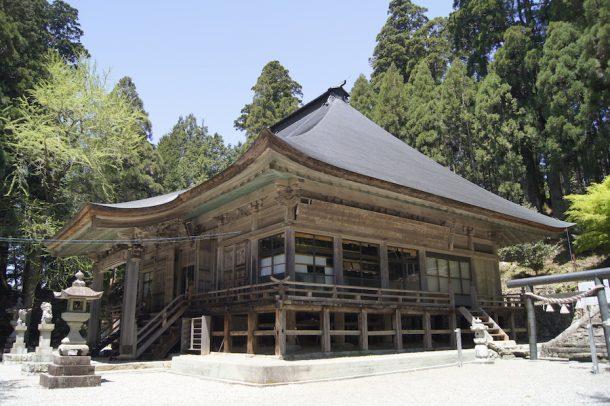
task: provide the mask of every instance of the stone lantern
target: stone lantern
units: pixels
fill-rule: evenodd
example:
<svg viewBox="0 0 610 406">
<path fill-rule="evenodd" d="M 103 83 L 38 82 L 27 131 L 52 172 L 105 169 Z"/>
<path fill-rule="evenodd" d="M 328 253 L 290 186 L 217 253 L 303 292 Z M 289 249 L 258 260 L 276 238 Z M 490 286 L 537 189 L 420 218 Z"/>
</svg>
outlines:
<svg viewBox="0 0 610 406">
<path fill-rule="evenodd" d="M 70 329 L 69 334 L 63 339 L 59 349 L 60 356 L 55 356 L 53 363 L 48 366 L 48 373 L 40 374 L 40 385 L 51 389 L 58 388 L 99 386 L 101 382 L 101 376 L 95 374 L 95 367 L 91 365 L 91 358 L 87 355 L 89 351 L 86 341 L 81 335 L 79 331 L 83 323 L 89 319 L 89 302 L 100 299 L 104 292 L 97 292 L 87 287 L 83 279 L 84 275 L 80 271 L 75 274 L 76 278 L 71 287 L 55 293 L 55 298 L 68 300 L 67 312 L 62 313 L 62 319 L 66 321 Z"/>
<path fill-rule="evenodd" d="M 490 354 L 487 345 L 488 340 L 486 332 L 488 328 L 479 318 L 475 318 L 472 320 L 472 324 L 470 328 L 474 333 L 475 353 L 475 362 L 480 363 L 493 363 L 493 359 L 490 358 Z"/>
<path fill-rule="evenodd" d="M 95 300 L 99 300 L 104 292 L 97 292 L 86 286 L 85 282 L 83 281 L 84 275 L 80 270 L 76 274 L 76 279 L 70 287 L 59 292 L 54 292 L 56 299 L 64 299 L 68 300 L 67 312 L 62 313 L 61 317 L 68 325 L 70 329 L 69 334 L 60 342 L 62 343 L 59 347 L 59 353 L 64 356 L 69 355 L 87 355 L 89 351 L 86 341 L 80 334 L 80 327 L 90 318 L 89 302 Z"/>
</svg>

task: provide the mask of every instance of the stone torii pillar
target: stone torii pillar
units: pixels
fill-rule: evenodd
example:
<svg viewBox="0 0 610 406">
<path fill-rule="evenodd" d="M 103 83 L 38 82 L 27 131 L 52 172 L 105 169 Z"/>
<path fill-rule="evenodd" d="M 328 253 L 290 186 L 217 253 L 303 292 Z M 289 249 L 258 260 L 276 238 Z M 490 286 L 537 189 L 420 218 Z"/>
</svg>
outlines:
<svg viewBox="0 0 610 406">
<path fill-rule="evenodd" d="M 131 359 L 135 358 L 137 349 L 137 335 L 136 316 L 137 294 L 141 248 L 133 246 L 130 250 L 126 265 L 123 294 L 122 308 L 120 332 L 120 339 L 119 358 L 127 359 Z"/>
</svg>

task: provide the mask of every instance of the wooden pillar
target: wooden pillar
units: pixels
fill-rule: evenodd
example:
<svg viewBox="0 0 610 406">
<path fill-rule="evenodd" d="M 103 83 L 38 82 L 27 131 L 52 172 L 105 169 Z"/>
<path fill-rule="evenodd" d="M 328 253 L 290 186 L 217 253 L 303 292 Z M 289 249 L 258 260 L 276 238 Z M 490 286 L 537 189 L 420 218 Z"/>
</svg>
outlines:
<svg viewBox="0 0 610 406">
<path fill-rule="evenodd" d="M 389 288 L 389 271 L 388 262 L 387 245 L 384 241 L 380 246 L 379 252 L 380 258 L 380 268 L 381 288 Z"/>
<path fill-rule="evenodd" d="M 428 350 L 433 348 L 432 344 L 431 323 L 431 317 L 429 312 L 425 312 L 423 316 L 424 338 L 424 347 L 427 351 Z"/>
<path fill-rule="evenodd" d="M 285 330 L 286 322 L 286 311 L 282 308 L 280 308 L 275 310 L 275 356 L 282 357 L 286 355 L 286 334 Z"/>
<path fill-rule="evenodd" d="M 225 312 L 224 315 L 224 339 L 223 350 L 226 354 L 231 352 L 231 319 L 231 315 L 229 312 Z"/>
<path fill-rule="evenodd" d="M 286 276 L 289 276 L 291 281 L 295 281 L 295 235 L 294 231 L 291 227 L 287 227 L 285 234 L 285 244 L 286 272 Z"/>
<path fill-rule="evenodd" d="M 427 276 L 426 265 L 426 251 L 422 250 L 420 251 L 419 252 L 419 261 L 420 285 L 420 289 L 424 291 L 428 290 Z"/>
<path fill-rule="evenodd" d="M 331 339 L 330 330 L 331 326 L 330 321 L 330 312 L 328 307 L 323 307 L 321 314 L 320 313 L 321 319 L 321 327 L 322 333 L 321 348 L 322 352 L 331 352 Z"/>
<path fill-rule="evenodd" d="M 249 310 L 247 318 L 247 354 L 255 354 L 257 350 L 256 335 L 255 337 L 254 332 L 257 328 L 257 314 L 253 310 Z"/>
<path fill-rule="evenodd" d="M 394 323 L 395 337 L 394 336 L 395 349 L 400 352 L 403 348 L 402 329 L 402 317 L 401 312 L 399 308 L 398 307 L 395 311 L 394 316 Z"/>
<path fill-rule="evenodd" d="M 127 359 L 135 358 L 137 349 L 137 335 L 136 316 L 137 294 L 139 270 L 139 264 L 140 258 L 135 255 L 133 249 L 130 249 L 126 266 L 126 270 L 124 280 L 120 334 L 120 358 Z"/>
<path fill-rule="evenodd" d="M 201 240 L 196 240 L 194 243 L 194 269 L 193 273 L 194 283 L 193 293 L 198 293 L 204 288 L 200 284 L 200 273 L 201 255 L 200 250 L 201 244 Z"/>
<path fill-rule="evenodd" d="M 90 317 L 88 322 L 87 339 L 87 343 L 91 349 L 99 344 L 101 305 L 101 300 L 95 300 L 90 303 Z M 95 266 L 93 273 L 93 280 L 90 288 L 98 292 L 103 290 L 103 285 L 104 273 Z"/>
<path fill-rule="evenodd" d="M 384 329 L 385 331 L 389 331 L 393 330 L 393 321 L 394 315 L 392 314 L 383 314 L 383 319 Z M 388 335 L 384 335 L 381 340 L 385 343 L 393 343 L 392 336 Z"/>
<path fill-rule="evenodd" d="M 334 329 L 337 330 L 345 330 L 345 313 L 339 312 L 335 312 L 334 315 Z M 337 336 L 335 336 L 335 341 L 336 343 L 341 345 L 345 344 L 345 336 L 341 335 Z"/>
<path fill-rule="evenodd" d="M 254 239 L 250 241 L 250 283 L 254 284 L 258 283 L 259 274 L 258 269 L 258 240 Z"/>
<path fill-rule="evenodd" d="M 457 327 L 457 311 L 453 311 L 448 315 L 449 319 L 449 329 L 451 330 L 450 337 L 450 344 L 451 348 L 456 348 L 457 346 L 456 340 L 456 336 L 454 332 Z"/>
<path fill-rule="evenodd" d="M 366 309 L 361 309 L 358 318 L 358 323 L 360 332 L 359 341 L 360 350 L 364 351 L 368 351 L 368 317 Z"/>
<path fill-rule="evenodd" d="M 335 283 L 339 285 L 344 284 L 343 265 L 343 260 L 342 237 L 333 237 L 333 262 L 335 278 Z"/>
<path fill-rule="evenodd" d="M 512 340 L 517 340 L 516 322 L 515 319 L 515 313 L 513 310 L 509 310 L 509 323 L 511 331 L 510 335 Z"/>
<path fill-rule="evenodd" d="M 286 327 L 284 327 L 288 330 L 296 330 L 297 326 L 296 325 L 296 311 L 286 311 Z M 289 335 L 286 337 L 287 343 L 287 344 L 292 345 L 296 345 L 297 341 L 297 336 L 293 335 Z"/>
</svg>

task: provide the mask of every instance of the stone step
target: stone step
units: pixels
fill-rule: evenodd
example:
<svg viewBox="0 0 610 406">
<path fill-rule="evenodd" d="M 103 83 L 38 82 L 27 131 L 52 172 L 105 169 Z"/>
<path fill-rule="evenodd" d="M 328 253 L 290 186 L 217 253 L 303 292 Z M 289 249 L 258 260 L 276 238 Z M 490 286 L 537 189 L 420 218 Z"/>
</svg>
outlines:
<svg viewBox="0 0 610 406">
<path fill-rule="evenodd" d="M 56 365 L 65 365 L 69 366 L 84 365 L 90 365 L 91 361 L 91 356 L 55 356 L 53 362 Z"/>
<path fill-rule="evenodd" d="M 44 373 L 40 375 L 40 385 L 50 389 L 63 388 L 87 387 L 101 386 L 101 375 L 68 376 L 54 376 Z"/>
<path fill-rule="evenodd" d="M 95 371 L 95 367 L 92 365 L 58 365 L 52 364 L 48 366 L 48 374 L 52 376 L 72 376 L 89 375 L 93 375 Z"/>
</svg>

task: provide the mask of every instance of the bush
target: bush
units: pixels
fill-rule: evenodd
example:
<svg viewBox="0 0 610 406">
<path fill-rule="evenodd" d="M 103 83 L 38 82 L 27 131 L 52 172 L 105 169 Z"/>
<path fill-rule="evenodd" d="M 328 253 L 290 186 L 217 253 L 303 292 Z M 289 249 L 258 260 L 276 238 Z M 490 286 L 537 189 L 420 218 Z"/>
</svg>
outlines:
<svg viewBox="0 0 610 406">
<path fill-rule="evenodd" d="M 544 241 L 536 241 L 538 242 L 530 243 L 520 244 L 503 248 L 499 250 L 498 254 L 501 261 L 510 262 L 515 262 L 524 267 L 532 269 L 536 275 L 544 268 L 544 264 L 546 260 L 557 254 L 557 245 L 551 244 Z"/>
</svg>

